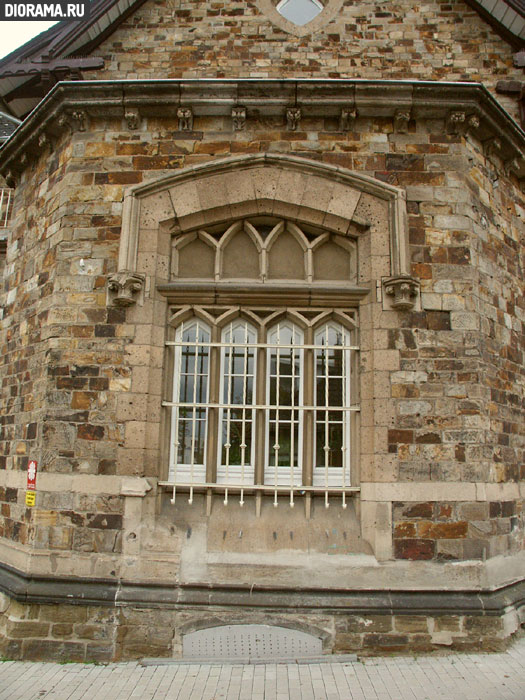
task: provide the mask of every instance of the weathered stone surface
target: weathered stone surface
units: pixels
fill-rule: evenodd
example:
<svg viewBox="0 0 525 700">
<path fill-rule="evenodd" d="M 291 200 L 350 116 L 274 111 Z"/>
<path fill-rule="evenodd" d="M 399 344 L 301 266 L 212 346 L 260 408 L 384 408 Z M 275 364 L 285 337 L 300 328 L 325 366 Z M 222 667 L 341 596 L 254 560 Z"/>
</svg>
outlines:
<svg viewBox="0 0 525 700">
<path fill-rule="evenodd" d="M 524 364 L 523 203 L 515 173 L 504 169 L 494 148 L 482 147 L 490 133 L 465 130 L 430 112 L 392 107 L 389 113 L 356 104 L 366 87 L 352 88 L 336 110 L 316 104 L 316 87 L 300 78 L 420 79 L 483 82 L 492 91 L 503 73 L 512 78 L 512 50 L 470 7 L 429 3 L 422 28 L 419 9 L 397 1 L 385 13 L 348 3 L 310 38 L 283 31 L 262 11 L 241 0 L 232 7 L 184 3 L 174 15 L 164 2 L 146 2 L 96 49 L 106 59 L 102 79 L 275 77 L 296 79 L 279 87 L 292 100 L 269 111 L 265 84 L 240 84 L 224 116 L 202 113 L 177 93 L 176 104 L 155 104 L 134 84 L 141 114 L 122 104 L 78 114 L 78 131 L 57 136 L 54 150 L 33 159 L 19 182 L 3 277 L 3 316 L 0 329 L 2 400 L 0 415 L 0 536 L 7 564 L 45 576 L 90 578 L 105 581 L 110 592 L 117 581 L 147 581 L 153 585 L 139 607 L 32 606 L 2 601 L 7 636 L 1 652 L 16 657 L 102 660 L 179 654 L 181 624 L 208 624 L 211 612 L 156 609 L 155 584 L 203 574 L 203 585 L 248 577 L 255 593 L 260 583 L 300 588 L 327 576 L 334 591 L 359 579 L 363 588 L 388 587 L 397 565 L 410 567 L 409 586 L 448 585 L 434 573 L 419 574 L 425 565 L 487 571 L 485 561 L 500 555 L 515 567 L 524 546 L 523 488 Z M 174 507 L 158 482 L 167 479 L 169 417 L 161 402 L 170 396 L 169 304 L 157 285 L 174 279 L 176 264 L 172 243 L 179 230 L 194 232 L 255 216 L 276 216 L 339 233 L 357 247 L 356 281 L 373 291 L 356 304 L 361 349 L 355 395 L 362 399 L 354 483 L 393 488 L 376 502 L 340 508 L 340 495 L 315 499 L 308 521 L 298 496 L 292 512 L 282 493 L 277 507 L 264 495 L 259 518 L 251 495 L 241 511 L 236 494 L 225 507 L 215 495 L 209 516 L 203 494 L 178 493 Z M 390 615 L 322 616 L 317 610 L 303 615 L 290 608 L 286 622 L 337 630 L 329 650 L 397 650 L 496 646 L 502 628 L 475 618 Z M 397 309 L 383 308 L 381 296 L 395 261 L 390 204 L 377 185 L 398 186 L 406 196 L 406 274 L 415 277 L 421 289 Z M 277 167 L 273 178 L 245 177 L 228 165 L 215 180 L 197 178 L 200 165 L 221 158 L 268 153 L 297 155 L 303 166 Z M 124 233 L 123 200 L 145 182 L 137 215 L 137 279 L 118 258 Z M 37 506 L 25 508 L 25 473 L 30 458 L 39 460 Z M 195 165 L 191 178 L 156 190 L 155 182 Z M 341 575 L 334 561 L 341 555 L 367 563 Z M 371 179 L 346 187 L 341 167 Z M 325 180 L 307 173 L 316 164 L 336 166 Z M 234 619 L 244 622 L 259 614 L 255 601 Z M 148 479 L 149 488 L 123 487 L 121 479 Z M 518 105 L 509 97 L 496 96 L 515 117 Z M 465 589 L 479 585 L 468 573 L 460 582 Z M 385 104 L 390 103 L 391 85 L 384 84 Z M 338 83 L 338 100 L 349 85 Z"/>
</svg>

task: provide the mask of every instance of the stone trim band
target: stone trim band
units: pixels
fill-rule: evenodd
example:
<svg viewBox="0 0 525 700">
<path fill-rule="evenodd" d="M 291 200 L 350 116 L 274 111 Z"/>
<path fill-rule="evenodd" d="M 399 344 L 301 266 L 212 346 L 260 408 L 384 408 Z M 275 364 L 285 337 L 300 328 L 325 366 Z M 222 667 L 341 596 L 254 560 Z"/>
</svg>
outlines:
<svg viewBox="0 0 525 700">
<path fill-rule="evenodd" d="M 18 602 L 30 604 L 66 604 L 117 606 L 140 605 L 150 607 L 187 608 L 216 606 L 279 609 L 292 609 L 296 612 L 313 609 L 329 611 L 342 610 L 349 614 L 383 614 L 436 615 L 463 614 L 485 616 L 500 616 L 512 609 L 519 611 L 525 607 L 525 581 L 516 582 L 495 590 L 447 591 L 440 590 L 400 591 L 333 589 L 307 587 L 285 588 L 244 584 L 232 585 L 201 583 L 176 584 L 131 582 L 81 578 L 28 575 L 0 562 L 0 590 Z"/>
</svg>

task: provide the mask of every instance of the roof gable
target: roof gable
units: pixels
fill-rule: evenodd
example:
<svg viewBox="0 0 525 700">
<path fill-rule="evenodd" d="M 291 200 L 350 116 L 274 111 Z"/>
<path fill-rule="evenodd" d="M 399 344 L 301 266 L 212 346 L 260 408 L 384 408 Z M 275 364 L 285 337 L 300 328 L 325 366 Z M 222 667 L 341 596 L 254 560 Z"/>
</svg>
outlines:
<svg viewBox="0 0 525 700">
<path fill-rule="evenodd" d="M 18 117 L 22 117 L 34 108 L 54 84 L 61 80 L 72 79 L 80 79 L 83 71 L 100 69 L 104 66 L 103 59 L 88 55 L 134 11 L 146 0 L 92 0 L 89 19 L 81 21 L 67 20 L 58 23 L 17 49 L 0 61 L 0 96 L 4 98 L 9 95 L 9 109 Z"/>
</svg>

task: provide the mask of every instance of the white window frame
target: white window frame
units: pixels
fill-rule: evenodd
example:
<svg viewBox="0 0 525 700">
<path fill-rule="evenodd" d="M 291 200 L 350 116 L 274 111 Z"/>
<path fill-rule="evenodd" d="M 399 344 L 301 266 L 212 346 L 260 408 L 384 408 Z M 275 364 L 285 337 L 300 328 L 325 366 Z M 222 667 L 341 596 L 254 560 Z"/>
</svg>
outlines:
<svg viewBox="0 0 525 700">
<path fill-rule="evenodd" d="M 317 414 L 323 411 L 325 415 L 325 440 L 328 435 L 331 423 L 328 418 L 329 412 L 337 412 L 337 408 L 333 406 L 326 409 L 317 409 L 314 416 L 313 455 L 312 465 L 313 481 L 314 485 L 330 486 L 340 484 L 345 485 L 347 473 L 350 481 L 352 477 L 351 470 L 351 452 L 352 448 L 351 423 L 351 413 L 341 409 L 342 421 L 342 467 L 330 467 L 328 463 L 329 446 L 327 442 L 323 447 L 325 454 L 325 465 L 317 465 Z M 350 350 L 342 349 L 342 405 L 352 405 L 351 382 L 351 373 L 352 367 L 351 363 Z M 322 345 L 316 340 L 324 331 L 328 337 L 330 327 L 337 332 L 342 331 L 342 348 L 350 346 L 350 331 L 341 323 L 330 320 L 315 330 L 314 341 L 316 346 Z M 314 404 L 318 406 L 328 405 L 329 383 L 328 360 L 325 360 L 325 404 L 319 404 L 317 394 L 317 354 L 319 350 L 315 349 L 314 354 Z M 325 345 L 329 347 L 327 338 Z"/>
<path fill-rule="evenodd" d="M 232 487 L 241 491 L 241 502 L 243 490 L 274 490 L 277 503 L 277 492 L 289 489 L 293 505 L 293 491 L 340 492 L 358 490 L 352 482 L 353 423 L 360 409 L 351 393 L 356 367 L 356 356 L 359 346 L 352 343 L 355 325 L 351 328 L 341 320 L 342 314 L 336 310 L 310 328 L 310 345 L 305 339 L 306 330 L 291 320 L 281 319 L 283 327 L 294 328 L 302 333 L 300 343 L 285 344 L 273 341 L 272 334 L 278 323 L 258 326 L 238 316 L 226 323 L 222 328 L 204 323 L 194 316 L 176 327 L 175 340 L 166 342 L 168 346 L 175 346 L 172 399 L 162 404 L 171 410 L 170 485 L 194 488 Z M 206 404 L 195 403 L 194 408 L 204 408 L 206 417 L 205 456 L 210 440 L 215 441 L 217 450 L 215 477 L 208 481 L 206 464 L 176 465 L 174 461 L 178 445 L 173 439 L 177 434 L 181 372 L 180 367 L 182 348 L 189 344 L 208 348 L 208 369 L 216 376 L 208 376 L 206 391 Z M 269 444 L 269 418 L 271 410 L 279 410 L 279 406 L 270 404 L 271 348 L 299 350 L 301 354 L 299 373 L 301 377 L 299 404 L 287 410 L 299 411 L 300 445 L 298 463 L 292 467 L 271 465 L 272 448 Z M 251 411 L 252 435 L 249 464 L 222 466 L 222 428 L 224 413 L 227 409 Z M 234 347 L 254 348 L 252 404 L 229 404 L 224 401 L 225 362 L 228 350 Z M 332 467 L 326 461 L 323 467 L 316 465 L 316 417 L 320 411 L 328 413 L 337 411 L 343 413 L 343 455 L 341 467 Z M 317 367 L 316 356 L 319 350 L 339 350 L 343 351 L 342 370 L 343 389 L 340 406 L 329 406 L 326 412 L 321 401 L 317 402 Z M 211 339 L 207 342 L 183 343 L 183 329 L 189 325 L 205 329 Z M 255 341 L 247 336 L 244 343 L 228 343 L 227 331 L 234 330 L 239 323 L 245 324 Z M 342 344 L 331 345 L 319 339 L 323 332 L 329 341 L 330 329 L 342 333 Z M 219 402 L 209 402 L 210 387 L 215 381 L 219 383 Z M 217 435 L 211 433 L 209 412 L 218 410 Z M 304 405 L 304 391 L 309 382 L 310 405 Z M 265 358 L 266 368 L 257 369 L 257 364 L 261 356 Z M 219 361 L 213 366 L 212 352 L 220 352 Z M 259 412 L 264 412 L 263 431 L 257 417 Z M 257 455 L 263 452 L 262 463 L 257 464 Z M 256 386 L 262 375 L 264 387 Z M 304 448 L 310 456 L 305 458 Z M 305 434 L 305 425 L 310 426 Z"/>
<path fill-rule="evenodd" d="M 178 462 L 180 412 L 181 404 L 179 400 L 182 371 L 182 361 L 184 348 L 193 345 L 196 350 L 194 363 L 193 382 L 193 398 L 195 399 L 197 384 L 197 364 L 200 349 L 205 347 L 206 343 L 199 343 L 199 334 L 202 329 L 207 332 L 209 340 L 211 342 L 211 327 L 196 316 L 186 322 L 182 322 L 177 328 L 175 334 L 175 343 L 172 397 L 173 406 L 170 424 L 170 441 L 169 478 L 175 480 L 185 479 L 192 483 L 206 480 L 206 464 L 204 459 L 203 464 L 195 463 L 194 459 L 195 453 L 194 444 L 190 447 L 192 458 L 189 464 Z M 208 348 L 208 373 L 206 388 L 205 424 L 207 424 L 210 383 L 209 369 L 210 365 L 210 352 Z M 183 333 L 193 326 L 196 327 L 196 338 L 195 342 L 184 343 Z M 195 415 L 197 408 L 202 406 L 194 400 L 189 408 L 193 410 L 192 443 L 194 443 L 196 422 Z M 206 455 L 207 447 L 208 432 L 205 428 L 203 454 Z"/>
<path fill-rule="evenodd" d="M 284 319 L 267 330 L 267 344 L 273 344 L 272 334 L 276 329 L 277 335 L 276 345 L 280 346 L 280 331 L 282 327 L 294 328 L 293 337 L 296 331 L 300 336 L 299 344 L 292 343 L 292 347 L 299 352 L 299 403 L 296 408 L 295 404 L 293 387 L 294 371 L 292 373 L 292 382 L 291 427 L 291 435 L 293 435 L 294 414 L 297 410 L 298 416 L 298 465 L 282 466 L 277 466 L 279 448 L 270 445 L 270 414 L 272 410 L 276 411 L 276 422 L 278 426 L 280 408 L 278 403 L 274 409 L 266 408 L 265 427 L 265 448 L 264 471 L 264 483 L 279 486 L 289 486 L 297 487 L 302 485 L 303 440 L 304 412 L 299 408 L 303 403 L 305 375 L 304 370 L 304 351 L 302 347 L 304 343 L 304 331 L 295 323 Z M 281 349 L 287 350 L 291 347 L 287 345 L 282 345 L 282 347 L 274 348 L 267 346 L 266 355 L 266 403 L 270 407 L 271 375 L 271 360 L 272 350 L 277 350 L 277 358 Z M 277 397 L 279 392 L 279 371 L 277 371 Z M 292 370 L 294 370 L 295 365 L 292 361 Z M 292 446 L 291 455 L 294 450 Z M 277 359 L 277 368 L 279 364 Z"/>
<path fill-rule="evenodd" d="M 258 329 L 249 322 L 241 317 L 231 321 L 222 329 L 221 336 L 222 341 L 220 365 L 220 387 L 219 391 L 220 401 L 223 405 L 226 360 L 230 353 L 230 359 L 235 347 L 242 347 L 242 344 L 234 344 L 226 339 L 228 330 L 232 336 L 236 326 L 238 327 L 241 323 L 245 325 L 245 361 L 243 373 L 243 387 L 244 397 L 242 409 L 233 408 L 234 404 L 230 404 L 231 408 L 220 407 L 217 434 L 217 484 L 241 484 L 254 482 L 255 448 L 256 438 L 255 431 L 256 427 L 255 412 L 257 385 L 257 353 L 255 347 L 253 355 L 253 367 L 252 408 L 248 408 L 246 397 L 246 379 L 247 375 L 246 368 L 249 345 L 257 345 Z M 243 414 L 242 424 L 243 428 L 243 440 L 245 428 L 245 412 L 251 412 L 251 446 L 249 458 L 249 464 L 243 464 L 243 458 L 240 465 L 222 464 L 222 437 L 224 414 L 227 413 L 226 424 L 228 430 L 231 422 L 230 412 L 234 410 L 242 410 Z M 248 329 L 252 330 L 256 343 L 248 343 Z M 241 449 L 244 457 L 245 453 L 241 444 Z M 228 374 L 230 382 L 232 375 Z M 230 387 L 228 387 L 228 396 L 230 393 Z"/>
</svg>

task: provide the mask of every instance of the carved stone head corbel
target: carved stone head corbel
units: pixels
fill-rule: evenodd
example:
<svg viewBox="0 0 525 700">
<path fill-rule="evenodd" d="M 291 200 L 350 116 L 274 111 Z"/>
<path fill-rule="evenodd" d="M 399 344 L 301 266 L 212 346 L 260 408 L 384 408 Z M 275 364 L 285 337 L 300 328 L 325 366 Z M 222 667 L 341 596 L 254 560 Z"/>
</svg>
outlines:
<svg viewBox="0 0 525 700">
<path fill-rule="evenodd" d="M 108 278 L 108 305 L 123 307 L 130 306 L 138 301 L 144 284 L 144 275 L 124 271 L 111 274 Z"/>
</svg>

